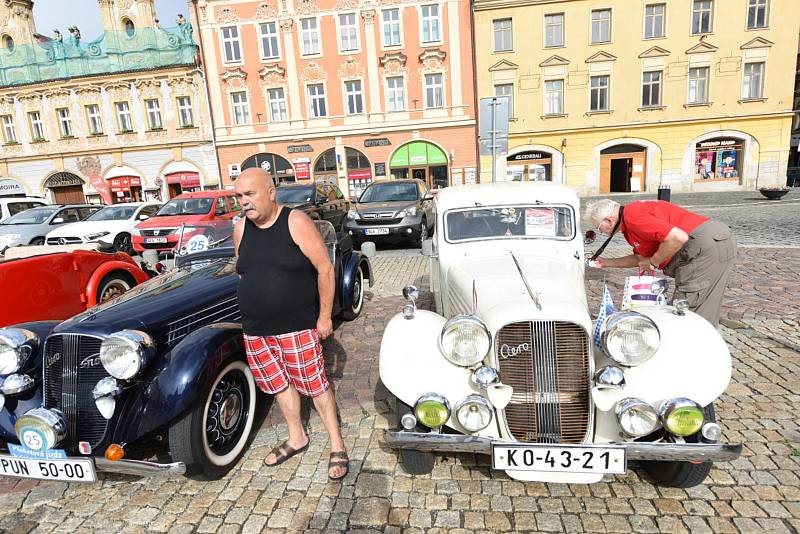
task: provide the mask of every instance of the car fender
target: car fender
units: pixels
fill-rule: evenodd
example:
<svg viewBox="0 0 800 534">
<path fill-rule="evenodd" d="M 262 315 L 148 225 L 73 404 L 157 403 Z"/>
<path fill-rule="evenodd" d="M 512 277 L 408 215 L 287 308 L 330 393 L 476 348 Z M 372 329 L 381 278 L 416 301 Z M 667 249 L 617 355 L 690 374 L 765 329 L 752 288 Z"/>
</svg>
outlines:
<svg viewBox="0 0 800 534">
<path fill-rule="evenodd" d="M 372 275 L 372 268 L 369 259 L 365 256 L 357 252 L 352 252 L 344 263 L 343 269 L 341 286 L 342 304 L 343 309 L 349 308 L 352 303 L 353 285 L 358 266 L 361 266 L 365 277 L 369 282 L 369 287 L 374 286 L 374 278 Z"/>
<path fill-rule="evenodd" d="M 140 387 L 126 393 L 125 402 L 114 436 L 115 442 L 125 443 L 134 441 L 152 431 L 171 423 L 201 402 L 202 393 L 215 377 L 220 368 L 233 359 L 246 360 L 241 324 L 237 323 L 218 323 L 198 329 L 187 336 L 176 346 L 167 353 L 160 356 L 157 367 L 153 369 L 140 382 Z"/>
<path fill-rule="evenodd" d="M 132 276 L 137 285 L 149 279 L 147 274 L 134 264 L 118 260 L 111 260 L 103 263 L 93 272 L 86 285 L 85 291 L 87 302 L 87 308 L 97 304 L 99 285 L 103 278 L 108 274 L 114 271 L 123 271 Z"/>
</svg>

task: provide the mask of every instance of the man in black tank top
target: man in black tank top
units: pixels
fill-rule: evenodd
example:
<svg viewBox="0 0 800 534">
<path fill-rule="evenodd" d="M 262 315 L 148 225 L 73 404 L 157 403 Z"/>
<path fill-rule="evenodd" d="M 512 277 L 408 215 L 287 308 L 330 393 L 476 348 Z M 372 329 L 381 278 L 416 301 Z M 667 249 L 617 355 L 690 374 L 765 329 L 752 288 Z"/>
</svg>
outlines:
<svg viewBox="0 0 800 534">
<path fill-rule="evenodd" d="M 300 415 L 300 394 L 311 397 L 330 437 L 331 451 L 328 467 L 329 478 L 342 479 L 348 472 L 348 459 L 338 424 L 336 403 L 324 371 L 324 360 L 320 340 L 332 335 L 332 309 L 334 294 L 334 271 L 321 236 L 312 220 L 304 213 L 277 204 L 275 185 L 263 169 L 252 168 L 244 171 L 236 181 L 236 191 L 245 215 L 237 224 L 234 231 L 234 241 L 237 257 L 237 271 L 240 276 L 238 301 L 241 312 L 247 357 L 257 385 L 264 392 L 274 394 L 288 426 L 288 439 L 273 449 L 264 460 L 268 466 L 278 465 L 308 447 L 309 439 L 303 428 Z"/>
</svg>

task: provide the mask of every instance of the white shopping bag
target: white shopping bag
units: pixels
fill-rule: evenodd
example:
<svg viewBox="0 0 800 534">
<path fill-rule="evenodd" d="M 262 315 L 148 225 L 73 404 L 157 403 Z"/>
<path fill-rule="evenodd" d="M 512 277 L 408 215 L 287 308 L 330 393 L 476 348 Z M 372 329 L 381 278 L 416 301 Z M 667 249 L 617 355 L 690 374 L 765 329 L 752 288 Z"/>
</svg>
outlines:
<svg viewBox="0 0 800 534">
<path fill-rule="evenodd" d="M 653 290 L 653 283 L 660 280 L 665 280 L 661 277 L 657 277 L 652 274 L 640 273 L 639 275 L 626 277 L 625 281 L 622 304 L 622 309 L 635 309 L 639 307 L 646 307 L 666 304 L 666 297 L 665 292 L 658 292 Z"/>
</svg>

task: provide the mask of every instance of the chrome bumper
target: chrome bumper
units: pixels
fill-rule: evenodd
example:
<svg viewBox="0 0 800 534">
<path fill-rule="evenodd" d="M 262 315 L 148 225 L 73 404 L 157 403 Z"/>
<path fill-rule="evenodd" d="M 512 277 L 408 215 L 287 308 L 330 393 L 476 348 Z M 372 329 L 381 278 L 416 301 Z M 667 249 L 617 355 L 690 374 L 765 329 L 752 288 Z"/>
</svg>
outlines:
<svg viewBox="0 0 800 534">
<path fill-rule="evenodd" d="M 655 443 L 623 442 L 619 443 L 595 444 L 599 445 L 612 445 L 625 447 L 628 460 L 721 462 L 734 460 L 740 456 L 742 449 L 742 444 L 670 443 Z M 492 443 L 502 441 L 484 437 L 446 434 L 387 431 L 385 437 L 387 443 L 391 448 L 443 452 L 459 452 L 491 455 Z"/>
<path fill-rule="evenodd" d="M 186 471 L 186 465 L 182 462 L 178 462 L 163 464 L 146 461 L 121 459 L 123 460 L 111 461 L 103 457 L 94 458 L 97 471 L 118 473 L 139 476 L 178 476 L 183 475 Z"/>
</svg>

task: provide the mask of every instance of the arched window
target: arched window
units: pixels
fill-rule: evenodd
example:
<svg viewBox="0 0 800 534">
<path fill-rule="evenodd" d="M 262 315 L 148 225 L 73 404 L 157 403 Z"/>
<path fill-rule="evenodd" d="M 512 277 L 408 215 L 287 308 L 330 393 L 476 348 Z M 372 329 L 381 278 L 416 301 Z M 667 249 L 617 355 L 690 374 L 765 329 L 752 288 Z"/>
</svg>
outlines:
<svg viewBox="0 0 800 534">
<path fill-rule="evenodd" d="M 123 19 L 123 23 L 125 28 L 125 32 L 128 37 L 133 37 L 135 33 L 135 26 L 132 20 L 125 18 L 127 19 Z"/>
<path fill-rule="evenodd" d="M 2 43 L 5 48 L 7 48 L 9 53 L 13 52 L 15 47 L 14 41 L 12 37 L 9 35 L 4 35 L 2 38 Z"/>
<path fill-rule="evenodd" d="M 335 148 L 330 148 L 320 155 L 314 165 L 314 172 L 317 173 L 336 172 L 337 169 L 336 160 Z"/>
<path fill-rule="evenodd" d="M 271 153 L 259 153 L 248 158 L 241 164 L 240 168 L 243 171 L 249 168 L 260 168 L 266 171 L 272 177 L 276 184 L 288 181 L 295 182 L 294 169 L 291 163 L 286 159 L 279 155 Z"/>
<path fill-rule="evenodd" d="M 367 157 L 359 151 L 355 149 L 347 147 L 346 150 L 347 167 L 348 171 L 366 169 L 371 169 L 371 164 Z"/>
</svg>

